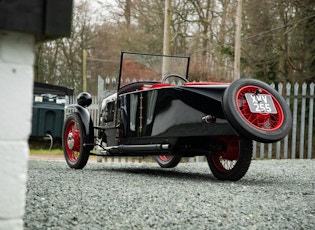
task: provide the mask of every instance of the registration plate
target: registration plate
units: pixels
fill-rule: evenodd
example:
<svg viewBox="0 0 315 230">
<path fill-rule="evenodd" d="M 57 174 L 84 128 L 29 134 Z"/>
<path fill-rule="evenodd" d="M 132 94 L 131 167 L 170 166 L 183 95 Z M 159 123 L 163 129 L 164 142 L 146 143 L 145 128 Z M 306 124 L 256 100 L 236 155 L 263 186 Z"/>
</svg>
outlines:
<svg viewBox="0 0 315 230">
<path fill-rule="evenodd" d="M 262 94 L 246 93 L 245 96 L 249 106 L 252 113 L 265 113 L 276 114 L 277 112 L 271 96 L 267 94 Z"/>
</svg>

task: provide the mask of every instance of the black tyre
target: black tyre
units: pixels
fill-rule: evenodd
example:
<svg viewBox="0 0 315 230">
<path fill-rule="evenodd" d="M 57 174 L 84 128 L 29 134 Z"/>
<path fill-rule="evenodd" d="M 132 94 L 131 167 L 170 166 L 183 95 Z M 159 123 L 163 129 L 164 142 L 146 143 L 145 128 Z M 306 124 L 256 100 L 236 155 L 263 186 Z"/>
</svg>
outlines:
<svg viewBox="0 0 315 230">
<path fill-rule="evenodd" d="M 157 155 L 159 156 L 155 156 L 155 159 L 159 165 L 163 168 L 173 168 L 177 166 L 180 162 L 181 161 L 181 157 L 180 156 L 168 155 Z"/>
<path fill-rule="evenodd" d="M 210 169 L 213 174 L 217 179 L 221 180 L 225 180 L 236 181 L 241 179 L 247 172 L 251 162 L 252 154 L 252 141 L 247 139 L 241 138 L 237 136 L 221 136 L 212 138 L 212 142 L 220 143 L 223 148 L 207 156 L 207 161 Z"/>
<path fill-rule="evenodd" d="M 232 127 L 241 135 L 243 135 L 249 139 L 255 140 L 260 142 L 269 143 L 275 142 L 281 140 L 288 134 L 292 127 L 292 116 L 288 105 L 281 95 L 274 89 L 265 83 L 254 79 L 240 79 L 233 82 L 225 91 L 223 97 L 223 104 L 222 104 L 224 113 Z M 266 100 L 257 100 L 257 103 L 249 103 L 248 97 L 256 98 L 257 97 L 263 98 Z M 257 111 L 253 111 L 253 106 L 256 106 Z M 268 97 L 271 101 L 266 102 Z M 261 105 L 263 109 L 259 108 Z"/>
<path fill-rule="evenodd" d="M 62 142 L 64 154 L 67 163 L 70 168 L 78 169 L 82 169 L 86 164 L 88 160 L 90 148 L 84 146 L 83 144 L 86 143 L 87 139 L 85 128 L 80 117 L 78 113 L 72 113 L 68 115 L 64 123 L 63 130 L 63 135 Z"/>
</svg>

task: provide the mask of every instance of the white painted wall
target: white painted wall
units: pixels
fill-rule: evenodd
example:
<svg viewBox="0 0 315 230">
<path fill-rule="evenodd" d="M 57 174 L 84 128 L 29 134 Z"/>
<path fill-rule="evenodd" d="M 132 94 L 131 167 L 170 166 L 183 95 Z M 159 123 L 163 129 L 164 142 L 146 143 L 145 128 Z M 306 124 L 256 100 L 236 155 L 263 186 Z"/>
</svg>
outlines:
<svg viewBox="0 0 315 230">
<path fill-rule="evenodd" d="M 34 35 L 21 33 L 2 31 L 0 29 L 0 230 L 8 230 L 23 229 L 23 219 L 25 203 L 27 171 L 27 164 L 29 152 L 28 140 L 31 130 L 31 125 L 33 89 L 33 72 L 34 54 L 33 49 L 35 40 Z"/>
</svg>

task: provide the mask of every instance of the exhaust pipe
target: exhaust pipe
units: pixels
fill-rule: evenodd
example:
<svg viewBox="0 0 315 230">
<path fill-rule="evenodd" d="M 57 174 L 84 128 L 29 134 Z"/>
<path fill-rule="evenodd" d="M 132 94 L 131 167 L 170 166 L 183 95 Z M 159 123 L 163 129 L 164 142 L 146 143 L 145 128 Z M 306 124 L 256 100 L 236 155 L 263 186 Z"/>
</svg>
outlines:
<svg viewBox="0 0 315 230">
<path fill-rule="evenodd" d="M 111 154 L 114 153 L 121 153 L 119 154 L 128 153 L 147 152 L 149 152 L 166 151 L 170 149 L 170 144 L 149 144 L 147 145 L 122 145 L 107 147 L 104 148 L 105 151 Z"/>
<path fill-rule="evenodd" d="M 170 144 L 149 144 L 147 145 L 122 145 L 106 147 L 102 147 L 102 149 L 98 154 L 90 153 L 90 155 L 103 156 L 109 156 L 112 154 L 116 156 L 132 155 L 133 156 L 142 156 L 144 152 L 145 153 L 149 153 L 152 152 L 156 153 L 167 152 L 170 148 Z"/>
<path fill-rule="evenodd" d="M 168 150 L 170 149 L 170 145 L 168 144 L 151 144 L 147 145 L 119 145 L 118 148 L 117 148 L 120 153 L 131 152 L 148 151 L 155 151 Z"/>
</svg>

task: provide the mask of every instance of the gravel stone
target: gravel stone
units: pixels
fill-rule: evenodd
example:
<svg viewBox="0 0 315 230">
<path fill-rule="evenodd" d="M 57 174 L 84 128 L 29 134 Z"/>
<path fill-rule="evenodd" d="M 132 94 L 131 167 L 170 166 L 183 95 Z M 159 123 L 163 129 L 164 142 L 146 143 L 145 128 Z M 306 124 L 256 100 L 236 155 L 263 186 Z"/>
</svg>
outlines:
<svg viewBox="0 0 315 230">
<path fill-rule="evenodd" d="M 216 180 L 212 175 L 206 163 L 182 163 L 172 169 L 163 169 L 153 163 L 98 163 L 90 161 L 83 170 L 70 169 L 64 161 L 29 160 L 28 176 L 24 222 L 24 229 L 149 229 L 315 229 L 315 160 L 302 160 L 253 160 L 250 168 L 246 175 L 240 181 L 234 182 Z"/>
</svg>

